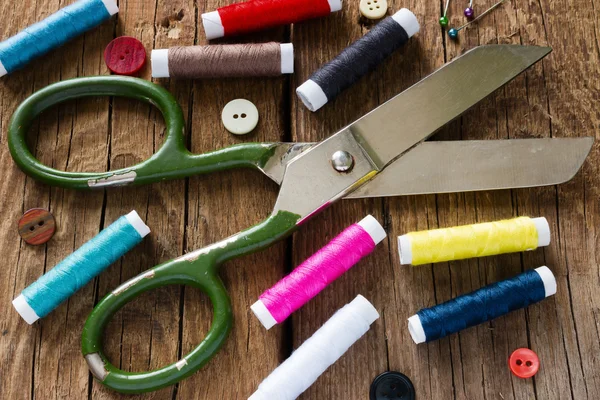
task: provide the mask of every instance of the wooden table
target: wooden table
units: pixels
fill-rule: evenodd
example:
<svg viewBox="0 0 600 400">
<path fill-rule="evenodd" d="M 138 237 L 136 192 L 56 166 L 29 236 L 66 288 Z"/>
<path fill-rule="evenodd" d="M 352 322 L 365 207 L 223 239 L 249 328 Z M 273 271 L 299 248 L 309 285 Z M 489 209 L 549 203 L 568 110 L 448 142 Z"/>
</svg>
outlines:
<svg viewBox="0 0 600 400">
<path fill-rule="evenodd" d="M 235 324 L 226 346 L 207 367 L 179 384 L 138 398 L 151 399 L 246 399 L 269 373 L 337 310 L 360 293 L 372 301 L 382 314 L 371 330 L 300 398 L 304 399 L 365 400 L 373 377 L 386 370 L 399 370 L 413 379 L 419 399 L 600 399 L 600 292 L 599 287 L 600 147 L 595 145 L 581 172 L 565 185 L 537 189 L 405 197 L 340 202 L 303 227 L 294 237 L 261 253 L 228 263 L 222 275 L 233 297 Z M 229 1 L 157 0 L 121 0 L 119 17 L 0 81 L 0 260 L 0 399 L 127 399 L 92 380 L 79 349 L 82 324 L 98 299 L 123 281 L 160 262 L 221 239 L 262 220 L 272 210 L 278 187 L 253 171 L 234 171 L 141 187 L 86 193 L 47 187 L 26 177 L 13 163 L 6 144 L 6 128 L 14 108 L 32 92 L 63 79 L 108 73 L 101 54 L 115 36 L 130 35 L 142 40 L 147 49 L 206 43 L 198 16 Z M 318 113 L 311 113 L 297 100 L 294 91 L 315 69 L 369 30 L 359 22 L 358 0 L 346 0 L 343 11 L 325 18 L 240 38 L 245 41 L 293 41 L 296 51 L 296 72 L 293 76 L 270 79 L 159 81 L 177 97 L 187 118 L 187 140 L 192 151 L 201 152 L 244 141 L 315 141 L 323 139 L 470 48 L 481 44 L 510 43 L 553 46 L 554 53 L 435 136 L 448 139 L 597 136 L 600 84 L 598 14 L 594 2 L 579 0 L 510 1 L 473 27 L 460 33 L 460 42 L 450 42 L 437 25 L 442 1 L 391 2 L 390 9 L 412 8 L 423 25 L 420 33 L 402 50 Z M 131 101 L 102 98 L 65 104 L 45 113 L 28 136 L 38 158 L 48 165 L 71 171 L 97 171 L 124 167 L 148 158 L 160 145 L 165 133 L 162 119 L 153 107 Z M 170 287 L 143 297 L 117 315 L 106 333 L 106 348 L 113 362 L 127 370 L 148 370 L 176 361 L 203 339 L 212 316 L 207 298 L 190 288 Z M 376 251 L 282 325 L 266 332 L 248 309 L 258 295 L 344 228 L 370 213 L 384 223 L 390 237 Z M 553 242 L 548 248 L 527 253 L 414 268 L 399 265 L 396 237 L 407 231 L 494 220 L 518 215 L 545 216 L 550 222 Z M 12 308 L 11 301 L 20 291 L 114 220 L 135 208 L 153 231 L 143 243 L 42 321 L 29 327 Z M 558 295 L 539 304 L 434 343 L 416 346 L 407 332 L 406 317 L 421 309 L 545 263 L 556 273 Z M 1 2 L 1 38 L 6 38 L 73 1 L 28 0 Z M 16 227 L 22 212 L 35 206 L 50 209 L 56 218 L 59 231 L 46 246 L 32 247 L 20 241 Z M 226 102 L 241 97 L 253 101 L 261 112 L 256 132 L 240 139 L 224 131 L 219 115 Z M 506 362 L 510 352 L 519 347 L 531 347 L 541 358 L 541 369 L 534 379 L 522 380 L 511 375 Z M 449 13 L 452 27 L 463 23 L 462 10 L 468 3 L 453 1 Z M 494 2 L 474 2 L 477 13 Z M 150 79 L 150 70 L 146 67 L 141 77 Z"/>
</svg>

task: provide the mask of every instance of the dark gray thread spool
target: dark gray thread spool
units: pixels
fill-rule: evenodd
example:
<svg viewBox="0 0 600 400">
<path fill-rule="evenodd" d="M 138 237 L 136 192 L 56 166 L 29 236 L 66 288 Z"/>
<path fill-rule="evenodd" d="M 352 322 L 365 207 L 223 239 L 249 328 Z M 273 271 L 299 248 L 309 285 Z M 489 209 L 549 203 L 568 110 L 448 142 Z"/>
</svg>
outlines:
<svg viewBox="0 0 600 400">
<path fill-rule="evenodd" d="M 378 24 L 364 36 L 342 51 L 338 56 L 315 72 L 309 79 L 296 89 L 297 94 L 308 109 L 316 111 L 343 91 L 349 87 L 374 68 L 395 51 L 407 42 L 409 38 L 419 31 L 419 24 L 414 14 L 409 9 L 401 9 L 392 16 L 388 17 Z"/>
<path fill-rule="evenodd" d="M 166 77 L 195 79 L 208 78 L 274 76 L 293 73 L 293 45 L 289 43 L 282 44 L 273 42 L 267 43 L 196 46 L 182 47 L 175 47 L 168 49 L 153 50 L 151 54 L 152 74 L 153 78 L 162 78 Z"/>
</svg>

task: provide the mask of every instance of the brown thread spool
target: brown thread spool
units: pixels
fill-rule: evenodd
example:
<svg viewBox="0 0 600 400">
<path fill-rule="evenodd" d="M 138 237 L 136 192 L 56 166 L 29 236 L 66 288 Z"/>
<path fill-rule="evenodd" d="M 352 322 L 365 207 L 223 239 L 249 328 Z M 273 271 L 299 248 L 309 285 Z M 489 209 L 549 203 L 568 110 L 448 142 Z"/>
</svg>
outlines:
<svg viewBox="0 0 600 400">
<path fill-rule="evenodd" d="M 152 72 L 152 78 L 164 78 L 168 77 L 193 79 L 202 78 L 237 77 L 276 76 L 283 74 L 293 73 L 293 43 L 270 43 L 254 44 L 214 45 L 202 46 L 176 47 L 168 49 L 153 50 L 151 54 Z"/>
</svg>

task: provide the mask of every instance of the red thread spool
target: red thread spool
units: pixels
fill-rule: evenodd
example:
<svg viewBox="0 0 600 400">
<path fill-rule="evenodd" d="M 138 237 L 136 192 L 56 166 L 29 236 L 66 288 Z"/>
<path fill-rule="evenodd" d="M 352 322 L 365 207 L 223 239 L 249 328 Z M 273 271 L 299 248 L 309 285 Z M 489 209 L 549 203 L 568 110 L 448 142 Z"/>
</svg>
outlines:
<svg viewBox="0 0 600 400">
<path fill-rule="evenodd" d="M 326 16 L 341 9 L 341 0 L 251 0 L 251 1 L 229 5 L 212 12 L 202 14 L 202 21 L 207 39 L 213 39 L 225 36 L 237 35 L 301 21 L 314 18 Z"/>
</svg>

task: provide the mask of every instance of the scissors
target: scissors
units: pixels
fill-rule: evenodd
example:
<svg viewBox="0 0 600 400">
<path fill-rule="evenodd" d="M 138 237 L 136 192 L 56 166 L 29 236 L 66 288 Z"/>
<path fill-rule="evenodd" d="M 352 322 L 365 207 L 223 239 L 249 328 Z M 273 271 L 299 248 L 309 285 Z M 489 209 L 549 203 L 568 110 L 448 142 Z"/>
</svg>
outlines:
<svg viewBox="0 0 600 400">
<path fill-rule="evenodd" d="M 339 199 L 527 187 L 558 184 L 571 179 L 580 168 L 592 146 L 593 138 L 450 141 L 424 141 L 442 127 L 548 54 L 552 49 L 545 47 L 510 45 L 491 45 L 474 48 L 335 134 L 318 143 L 244 143 L 204 154 L 192 154 L 184 147 L 184 115 L 173 96 L 160 86 L 137 78 L 108 76 L 81 78 L 56 83 L 36 92 L 18 107 L 9 125 L 9 146 L 13 159 L 25 173 L 47 184 L 76 189 L 92 189 L 126 185 L 137 185 L 239 167 L 257 168 L 281 186 L 272 214 L 257 225 L 221 241 L 159 265 L 124 283 L 103 298 L 89 315 L 82 332 L 82 352 L 93 375 L 105 385 L 119 392 L 136 393 L 156 390 L 175 383 L 193 374 L 210 360 L 225 342 L 232 325 L 232 312 L 229 296 L 218 274 L 219 266 L 227 261 L 265 248 L 289 235 L 308 219 Z M 100 95 L 129 97 L 153 104 L 162 112 L 166 126 L 166 138 L 161 148 L 147 160 L 131 167 L 104 173 L 63 172 L 44 166 L 29 151 L 24 138 L 34 118 L 50 106 L 71 99 Z M 116 311 L 145 291 L 171 284 L 191 285 L 205 292 L 213 304 L 213 320 L 210 330 L 202 342 L 188 354 L 173 364 L 149 372 L 127 372 L 119 369 L 108 360 L 102 349 L 102 333 Z"/>
</svg>

